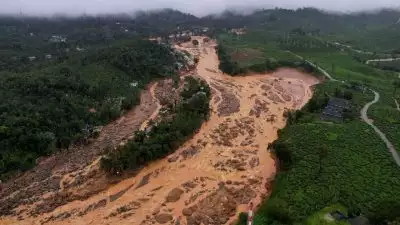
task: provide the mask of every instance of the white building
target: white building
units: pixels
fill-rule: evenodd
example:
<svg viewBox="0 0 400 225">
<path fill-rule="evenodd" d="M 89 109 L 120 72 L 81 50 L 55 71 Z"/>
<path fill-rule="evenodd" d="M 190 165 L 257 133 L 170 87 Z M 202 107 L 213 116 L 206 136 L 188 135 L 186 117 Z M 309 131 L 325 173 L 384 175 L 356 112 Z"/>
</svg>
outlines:
<svg viewBox="0 0 400 225">
<path fill-rule="evenodd" d="M 84 48 L 76 47 L 76 50 L 80 52 L 87 50 Z"/>
<path fill-rule="evenodd" d="M 61 36 L 55 35 L 53 35 L 50 39 L 49 41 L 55 43 L 59 43 L 68 41 L 67 40 L 67 38 Z"/>
</svg>

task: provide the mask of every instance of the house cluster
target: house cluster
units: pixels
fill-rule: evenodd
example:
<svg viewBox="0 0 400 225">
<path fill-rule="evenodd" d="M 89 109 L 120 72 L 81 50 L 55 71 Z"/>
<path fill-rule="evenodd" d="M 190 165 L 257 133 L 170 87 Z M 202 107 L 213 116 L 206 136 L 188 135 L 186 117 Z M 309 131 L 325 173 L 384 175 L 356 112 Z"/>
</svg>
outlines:
<svg viewBox="0 0 400 225">
<path fill-rule="evenodd" d="M 169 38 L 172 39 L 184 37 L 190 37 L 194 35 L 194 32 L 188 31 L 181 31 L 183 32 L 178 32 L 175 34 L 173 34 L 169 35 Z"/>
<path fill-rule="evenodd" d="M 247 33 L 247 29 L 245 28 L 235 28 L 233 29 L 232 29 L 228 32 L 238 35 L 243 35 Z"/>
<path fill-rule="evenodd" d="M 53 43 L 60 43 L 64 42 L 64 44 L 67 40 L 67 38 L 62 36 L 57 35 L 53 35 L 50 39 L 49 41 Z"/>
<path fill-rule="evenodd" d="M 343 121 L 344 117 L 343 115 L 345 111 L 345 110 L 349 110 L 351 108 L 351 104 L 350 101 L 341 98 L 337 98 L 333 97 L 329 99 L 327 106 L 323 109 L 321 117 L 322 120 L 328 120 Z"/>
<path fill-rule="evenodd" d="M 194 28 L 190 30 L 180 31 L 175 32 L 177 33 L 171 34 L 170 33 L 169 38 L 172 39 L 178 39 L 183 37 L 189 37 L 193 36 L 202 35 L 208 32 L 209 30 L 209 28 L 207 27 L 202 27 L 200 28 Z M 180 30 L 180 27 L 176 28 L 179 30 Z"/>
</svg>

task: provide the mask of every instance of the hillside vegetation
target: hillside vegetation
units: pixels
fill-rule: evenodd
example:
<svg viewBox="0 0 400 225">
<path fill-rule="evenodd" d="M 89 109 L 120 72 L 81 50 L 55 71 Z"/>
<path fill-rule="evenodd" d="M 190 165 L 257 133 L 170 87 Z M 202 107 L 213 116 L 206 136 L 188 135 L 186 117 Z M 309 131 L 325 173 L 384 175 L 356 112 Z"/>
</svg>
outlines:
<svg viewBox="0 0 400 225">
<path fill-rule="evenodd" d="M 107 171 L 115 174 L 125 170 L 132 170 L 137 169 L 149 162 L 156 159 L 162 158 L 173 152 L 194 134 L 208 117 L 209 113 L 210 89 L 206 82 L 190 77 L 185 77 L 185 88 L 181 93 L 182 99 L 182 103 L 170 109 L 168 113 L 172 115 L 172 118 L 164 119 L 158 124 L 154 125 L 149 132 L 143 131 L 136 132 L 134 140 L 128 142 L 128 144 L 115 151 L 110 152 L 107 156 L 103 157 L 101 164 L 102 168 Z"/>
<path fill-rule="evenodd" d="M 345 208 L 341 210 L 351 216 L 362 214 L 368 217 L 373 224 L 388 224 L 384 221 L 394 221 L 400 216 L 392 210 L 399 207 L 396 195 L 398 191 L 399 170 L 387 150 L 385 145 L 370 127 L 359 119 L 359 112 L 362 106 L 373 99 L 372 93 L 363 87 L 371 88 L 381 93 L 381 100 L 370 108 L 369 115 L 399 150 L 399 112 L 394 104 L 393 98 L 400 98 L 397 91 L 398 74 L 389 70 L 384 71 L 365 64 L 354 51 L 336 46 L 321 36 L 317 36 L 294 30 L 289 33 L 274 31 L 248 30 L 246 35 L 220 34 L 219 42 L 226 47 L 225 55 L 236 68 L 251 68 L 265 61 L 270 62 L 272 60 L 279 65 L 279 61 L 292 60 L 296 66 L 306 62 L 295 55 L 299 55 L 328 71 L 336 79 L 347 82 L 347 86 L 337 82 L 328 82 L 317 86 L 315 96 L 303 110 L 288 114 L 288 126 L 279 132 L 279 139 L 270 146 L 280 161 L 280 171 L 274 184 L 272 193 L 259 210 L 254 219 L 254 224 L 311 224 L 316 220 L 315 215 L 320 215 L 322 211 L 330 208 L 331 212 L 336 210 L 334 206 L 338 204 Z M 329 98 L 341 92 L 348 93 L 354 106 L 353 114 L 342 123 L 322 121 L 319 114 Z M 267 67 L 263 67 L 259 72 L 271 70 Z M 220 55 L 221 65 L 226 59 Z M 290 66 L 281 63 L 280 66 Z M 226 71 L 234 75 L 231 71 Z"/>
<path fill-rule="evenodd" d="M 68 60 L 62 63 L 25 73 L 17 73 L 3 72 L 0 76 L 1 89 L 0 94 L 1 101 L 0 106 L 0 145 L 2 150 L 0 156 L 0 173 L 27 169 L 34 165 L 37 157 L 49 154 L 58 148 L 67 148 L 75 143 L 81 143 L 93 134 L 94 127 L 104 124 L 120 116 L 123 111 L 131 108 L 139 102 L 140 90 L 150 81 L 155 78 L 168 77 L 175 75 L 178 68 L 176 63 L 181 61 L 181 57 L 168 47 L 155 44 L 151 42 L 138 40 L 103 49 Z"/>
</svg>

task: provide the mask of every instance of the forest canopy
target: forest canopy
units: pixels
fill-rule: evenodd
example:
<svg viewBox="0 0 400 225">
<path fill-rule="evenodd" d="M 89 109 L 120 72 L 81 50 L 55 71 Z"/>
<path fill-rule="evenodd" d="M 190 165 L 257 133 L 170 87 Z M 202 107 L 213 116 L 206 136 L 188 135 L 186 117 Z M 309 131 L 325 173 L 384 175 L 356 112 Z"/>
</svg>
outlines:
<svg viewBox="0 0 400 225">
<path fill-rule="evenodd" d="M 139 103 L 139 90 L 154 78 L 169 77 L 175 75 L 182 57 L 168 46 L 160 45 L 148 41 L 136 40 L 101 49 L 89 53 L 46 68 L 23 73 L 4 72 L 0 74 L 0 82 L 3 86 L 0 90 L 0 147 L 0 173 L 19 170 L 25 170 L 33 166 L 37 157 L 49 154 L 59 148 L 67 148 L 76 143 L 81 143 L 91 135 L 94 127 L 104 124 L 120 116 L 123 111 L 130 108 Z"/>
</svg>

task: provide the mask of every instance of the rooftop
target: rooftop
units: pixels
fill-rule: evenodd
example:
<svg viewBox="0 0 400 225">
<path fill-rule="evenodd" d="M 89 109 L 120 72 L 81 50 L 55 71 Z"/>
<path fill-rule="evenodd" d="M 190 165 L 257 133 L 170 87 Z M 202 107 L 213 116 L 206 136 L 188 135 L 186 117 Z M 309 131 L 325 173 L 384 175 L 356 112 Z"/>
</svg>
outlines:
<svg viewBox="0 0 400 225">
<path fill-rule="evenodd" d="M 328 106 L 333 106 L 347 109 L 351 107 L 351 105 L 350 101 L 344 99 L 338 98 L 330 98 L 328 104 Z"/>
</svg>

